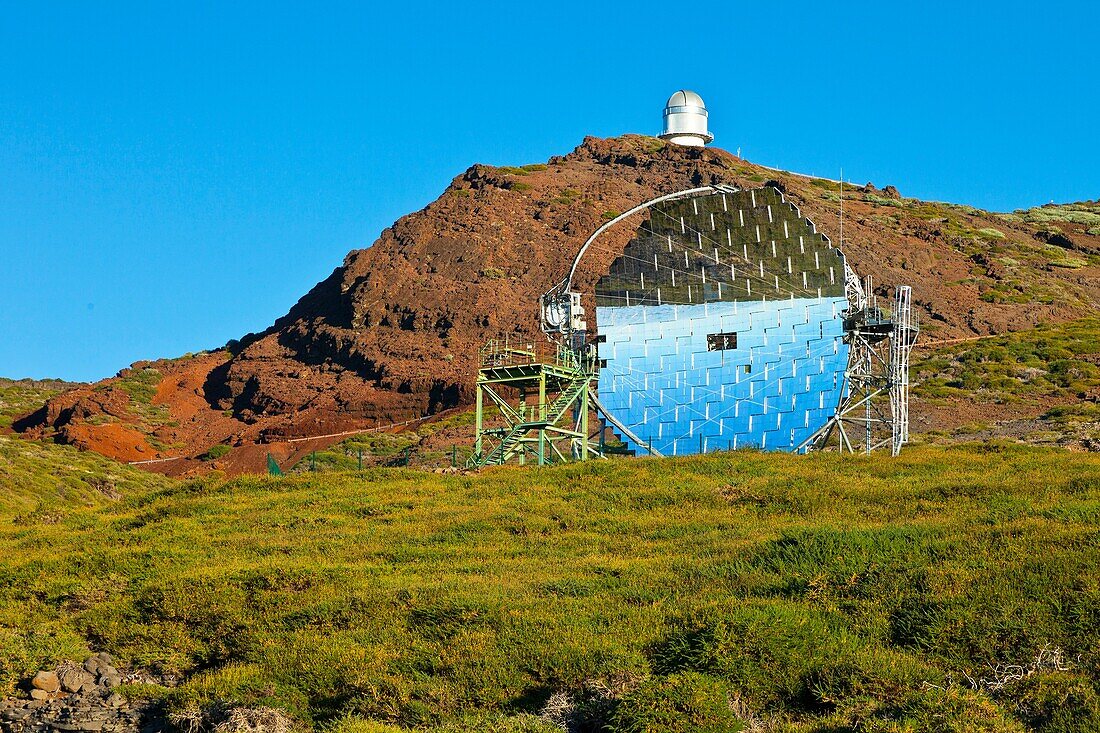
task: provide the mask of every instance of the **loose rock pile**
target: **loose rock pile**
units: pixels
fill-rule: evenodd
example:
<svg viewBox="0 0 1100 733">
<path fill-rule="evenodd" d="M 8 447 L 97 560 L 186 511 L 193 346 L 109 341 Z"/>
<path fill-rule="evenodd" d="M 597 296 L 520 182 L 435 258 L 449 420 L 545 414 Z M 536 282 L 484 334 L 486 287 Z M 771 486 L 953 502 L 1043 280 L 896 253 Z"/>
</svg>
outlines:
<svg viewBox="0 0 1100 733">
<path fill-rule="evenodd" d="M 146 702 L 130 702 L 114 690 L 124 682 L 147 681 L 135 675 L 125 675 L 113 666 L 110 655 L 102 653 L 88 658 L 82 665 L 66 660 L 54 670 L 41 670 L 30 681 L 29 697 L 0 700 L 0 730 L 4 733 L 49 733 L 53 731 L 94 733 L 150 733 L 161 730 L 163 721 L 150 714 L 152 706 Z"/>
</svg>

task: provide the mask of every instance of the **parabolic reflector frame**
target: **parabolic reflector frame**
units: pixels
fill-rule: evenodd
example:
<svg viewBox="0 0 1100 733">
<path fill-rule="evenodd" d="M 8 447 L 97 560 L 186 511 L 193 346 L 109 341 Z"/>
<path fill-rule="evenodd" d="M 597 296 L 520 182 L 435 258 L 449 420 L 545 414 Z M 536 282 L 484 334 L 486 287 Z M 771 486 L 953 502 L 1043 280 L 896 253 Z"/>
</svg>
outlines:
<svg viewBox="0 0 1100 733">
<path fill-rule="evenodd" d="M 843 314 L 846 309 L 843 256 L 774 188 L 744 191 L 711 191 L 652 205 L 632 240 L 595 286 L 596 323 L 601 366 L 597 392 L 601 403 L 647 445 L 631 445 L 636 450 L 652 448 L 667 456 L 730 448 L 793 449 L 827 422 L 838 402 L 848 355 L 843 338 Z"/>
<path fill-rule="evenodd" d="M 852 400 L 852 334 L 845 321 L 869 304 L 843 254 L 778 189 L 769 186 L 748 190 L 711 186 L 682 191 L 645 202 L 600 227 L 581 248 L 567 277 L 542 298 L 543 330 L 581 349 L 589 338 L 583 319 L 584 307 L 593 308 L 600 369 L 595 404 L 608 418 L 625 443 L 636 452 L 677 455 L 742 448 L 795 451 L 824 446 L 829 427 Z M 623 232 L 611 237 L 614 228 L 628 228 L 629 241 L 623 246 Z M 571 311 L 580 315 L 571 321 L 562 314 Z"/>
</svg>

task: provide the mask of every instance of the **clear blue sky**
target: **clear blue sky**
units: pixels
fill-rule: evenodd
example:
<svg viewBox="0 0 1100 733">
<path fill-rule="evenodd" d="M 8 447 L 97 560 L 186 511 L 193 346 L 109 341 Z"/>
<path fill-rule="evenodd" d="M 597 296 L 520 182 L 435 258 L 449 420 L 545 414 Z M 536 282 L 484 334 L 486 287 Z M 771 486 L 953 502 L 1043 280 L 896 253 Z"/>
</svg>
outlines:
<svg viewBox="0 0 1100 733">
<path fill-rule="evenodd" d="M 822 175 L 898 186 L 903 194 L 1007 210 L 1049 202 L 1100 198 L 1100 54 L 1096 46 L 1100 12 L 1092 2 L 902 3 L 742 2 L 666 3 L 300 3 L 0 2 L 0 261 L 5 295 L 0 318 L 0 375 L 92 379 L 108 376 L 137 359 L 179 355 L 265 328 L 355 248 L 367 246 L 397 217 L 423 207 L 471 163 L 523 164 L 570 151 L 586 134 L 657 133 L 664 99 L 681 86 L 697 90 L 709 105 L 716 144 L 760 163 Z"/>
</svg>

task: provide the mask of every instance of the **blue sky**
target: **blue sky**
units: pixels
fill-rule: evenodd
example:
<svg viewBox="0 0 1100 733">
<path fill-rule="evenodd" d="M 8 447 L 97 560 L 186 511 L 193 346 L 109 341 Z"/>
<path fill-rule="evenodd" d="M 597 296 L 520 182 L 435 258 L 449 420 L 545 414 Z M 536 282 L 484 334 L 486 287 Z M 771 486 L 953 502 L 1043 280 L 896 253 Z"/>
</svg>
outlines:
<svg viewBox="0 0 1100 733">
<path fill-rule="evenodd" d="M 903 194 L 1006 210 L 1049 202 L 1100 198 L 1100 60 L 1095 35 L 1100 13 L 1095 3 L 672 3 L 277 3 L 0 3 L 0 255 L 5 295 L 0 320 L 0 375 L 92 379 L 108 376 L 137 359 L 176 356 L 265 328 L 354 249 L 367 246 L 396 218 L 426 205 L 472 163 L 525 164 L 570 151 L 588 134 L 657 133 L 664 99 L 681 86 L 697 90 L 708 103 L 716 144 L 760 163 L 798 171 L 898 187 Z"/>
</svg>

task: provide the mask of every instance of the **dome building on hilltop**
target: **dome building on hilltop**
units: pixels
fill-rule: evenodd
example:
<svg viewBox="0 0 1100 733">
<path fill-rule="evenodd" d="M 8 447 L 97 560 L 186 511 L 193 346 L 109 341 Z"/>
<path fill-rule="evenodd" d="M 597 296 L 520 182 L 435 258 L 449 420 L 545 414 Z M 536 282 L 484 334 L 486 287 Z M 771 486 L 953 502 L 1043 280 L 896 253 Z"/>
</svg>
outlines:
<svg viewBox="0 0 1100 733">
<path fill-rule="evenodd" d="M 659 138 L 679 145 L 690 146 L 703 146 L 713 141 L 714 137 L 708 130 L 708 113 L 704 103 L 699 95 L 689 90 L 679 90 L 670 97 L 663 112 L 663 131 Z"/>
</svg>

